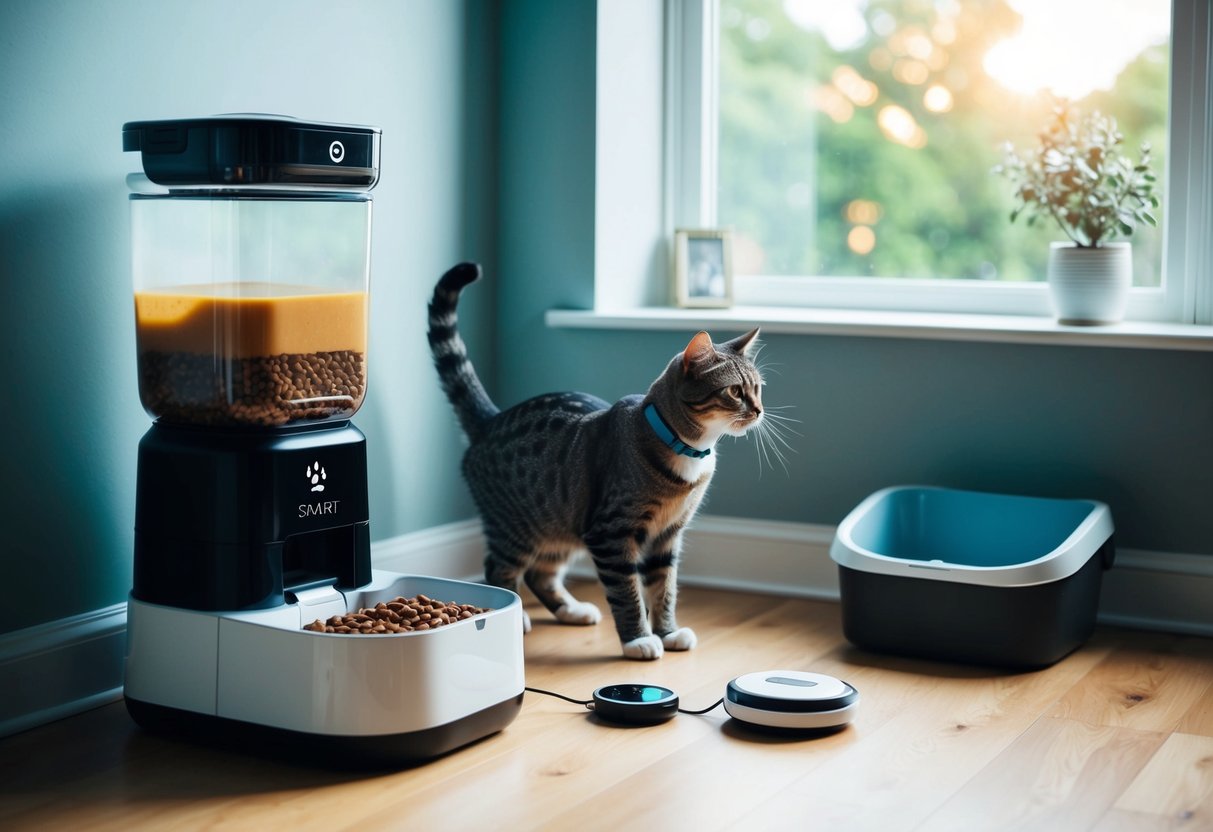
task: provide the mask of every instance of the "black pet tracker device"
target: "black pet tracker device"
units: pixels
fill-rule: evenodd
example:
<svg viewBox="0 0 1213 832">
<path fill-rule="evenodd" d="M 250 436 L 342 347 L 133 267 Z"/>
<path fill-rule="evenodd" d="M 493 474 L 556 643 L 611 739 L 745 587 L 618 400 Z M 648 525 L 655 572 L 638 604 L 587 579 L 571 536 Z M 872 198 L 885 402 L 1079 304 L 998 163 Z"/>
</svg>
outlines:
<svg viewBox="0 0 1213 832">
<path fill-rule="evenodd" d="M 658 686 L 639 684 L 616 684 L 598 688 L 593 693 L 593 712 L 604 720 L 617 723 L 649 725 L 665 721 L 678 714 L 679 698 L 671 689 Z"/>
</svg>

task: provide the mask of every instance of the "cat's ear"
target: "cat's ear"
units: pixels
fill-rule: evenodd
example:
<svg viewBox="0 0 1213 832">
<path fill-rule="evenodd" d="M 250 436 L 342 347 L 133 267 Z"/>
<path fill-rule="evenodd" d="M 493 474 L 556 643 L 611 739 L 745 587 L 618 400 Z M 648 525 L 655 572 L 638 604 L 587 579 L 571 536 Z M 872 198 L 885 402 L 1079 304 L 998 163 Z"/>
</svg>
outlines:
<svg viewBox="0 0 1213 832">
<path fill-rule="evenodd" d="M 756 327 L 744 335 L 729 341 L 722 345 L 723 349 L 732 351 L 742 356 L 746 356 L 753 345 L 761 329 Z"/>
<path fill-rule="evenodd" d="M 692 367 L 714 358 L 715 350 L 710 337 L 707 332 L 699 331 L 691 340 L 683 353 L 682 367 L 684 375 L 688 373 Z"/>
</svg>

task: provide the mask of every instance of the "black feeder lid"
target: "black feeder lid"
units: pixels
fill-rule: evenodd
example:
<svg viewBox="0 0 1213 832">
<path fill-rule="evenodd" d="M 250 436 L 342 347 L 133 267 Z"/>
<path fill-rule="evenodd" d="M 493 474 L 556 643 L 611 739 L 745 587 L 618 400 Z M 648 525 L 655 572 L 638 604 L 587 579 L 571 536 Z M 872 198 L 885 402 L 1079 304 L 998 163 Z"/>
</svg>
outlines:
<svg viewBox="0 0 1213 832">
<path fill-rule="evenodd" d="M 123 124 L 123 151 L 140 151 L 144 174 L 154 183 L 171 188 L 232 188 L 253 187 L 351 190 L 368 191 L 378 182 L 381 129 L 368 126 L 306 122 L 284 116 L 256 114 L 232 114 L 190 119 L 138 121 Z"/>
</svg>

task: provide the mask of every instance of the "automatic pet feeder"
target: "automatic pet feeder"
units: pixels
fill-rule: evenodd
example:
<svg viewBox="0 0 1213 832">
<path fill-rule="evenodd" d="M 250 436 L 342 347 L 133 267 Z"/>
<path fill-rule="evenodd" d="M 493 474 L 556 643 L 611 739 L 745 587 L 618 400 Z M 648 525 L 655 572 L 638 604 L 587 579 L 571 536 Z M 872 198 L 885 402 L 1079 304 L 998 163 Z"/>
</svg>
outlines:
<svg viewBox="0 0 1213 832">
<path fill-rule="evenodd" d="M 233 742 L 243 747 L 301 750 L 319 764 L 408 764 L 433 757 L 505 728 L 520 710 L 524 687 L 521 601 L 513 592 L 476 584 L 371 569 L 365 436 L 350 423 L 366 392 L 371 190 L 378 179 L 380 130 L 368 127 L 306 123 L 282 117 L 226 116 L 189 120 L 127 123 L 123 128 L 124 150 L 140 152 L 145 176 L 132 175 L 131 220 L 140 397 L 154 422 L 139 445 L 133 588 L 128 605 L 127 709 L 141 727 Z M 417 594 L 491 609 L 482 615 L 427 631 L 370 636 L 317 633 L 300 629 L 312 621 Z"/>
</svg>

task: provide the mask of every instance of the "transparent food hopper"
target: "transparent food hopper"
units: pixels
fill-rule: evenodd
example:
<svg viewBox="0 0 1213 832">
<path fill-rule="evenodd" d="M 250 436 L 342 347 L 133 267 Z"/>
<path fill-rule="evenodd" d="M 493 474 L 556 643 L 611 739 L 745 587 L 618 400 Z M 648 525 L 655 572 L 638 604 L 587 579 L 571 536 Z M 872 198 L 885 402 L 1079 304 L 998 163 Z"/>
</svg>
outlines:
<svg viewBox="0 0 1213 832">
<path fill-rule="evenodd" d="M 358 410 L 366 393 L 367 376 L 369 250 L 372 201 L 367 193 L 272 192 L 236 188 L 224 191 L 131 193 L 133 270 L 139 387 L 142 404 L 150 415 L 168 423 L 204 426 L 276 428 L 348 419 Z"/>
</svg>

